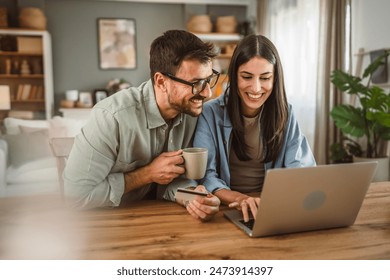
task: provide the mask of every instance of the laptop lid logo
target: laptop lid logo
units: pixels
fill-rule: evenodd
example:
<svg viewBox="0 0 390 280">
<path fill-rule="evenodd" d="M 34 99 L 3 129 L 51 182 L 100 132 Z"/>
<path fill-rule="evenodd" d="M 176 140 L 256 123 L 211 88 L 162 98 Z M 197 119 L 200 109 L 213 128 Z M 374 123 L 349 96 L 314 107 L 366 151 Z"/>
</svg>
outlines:
<svg viewBox="0 0 390 280">
<path fill-rule="evenodd" d="M 326 196 L 324 192 L 320 191 L 314 191 L 316 192 L 312 192 L 308 195 L 306 197 L 303 202 L 303 205 L 304 209 L 309 210 L 314 210 L 319 208 L 322 206 L 326 199 Z"/>
</svg>

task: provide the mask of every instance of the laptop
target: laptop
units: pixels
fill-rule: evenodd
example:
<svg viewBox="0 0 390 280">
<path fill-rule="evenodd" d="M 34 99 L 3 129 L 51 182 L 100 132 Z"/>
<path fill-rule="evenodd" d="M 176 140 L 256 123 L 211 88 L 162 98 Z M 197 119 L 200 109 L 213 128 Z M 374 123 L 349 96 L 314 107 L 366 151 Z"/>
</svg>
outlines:
<svg viewBox="0 0 390 280">
<path fill-rule="evenodd" d="M 312 167 L 271 169 L 267 171 L 264 183 L 256 219 L 251 219 L 252 225 L 244 223 L 242 212 L 235 209 L 225 211 L 223 215 L 251 237 L 260 237 L 283 234 L 350 226 L 354 223 L 363 201 L 377 166 L 377 161 L 370 162 L 324 165 Z"/>
</svg>

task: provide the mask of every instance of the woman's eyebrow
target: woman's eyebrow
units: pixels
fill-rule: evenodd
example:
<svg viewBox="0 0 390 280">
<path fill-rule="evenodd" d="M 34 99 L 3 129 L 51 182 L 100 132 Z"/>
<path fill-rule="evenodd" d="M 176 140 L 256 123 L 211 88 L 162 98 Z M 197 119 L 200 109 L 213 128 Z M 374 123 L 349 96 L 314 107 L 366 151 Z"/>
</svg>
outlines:
<svg viewBox="0 0 390 280">
<path fill-rule="evenodd" d="M 268 71 L 268 72 L 261 73 L 260 76 L 269 74 L 273 74 L 273 72 L 272 71 Z M 241 71 L 240 74 L 246 74 L 253 75 L 253 73 L 245 71 Z"/>
</svg>

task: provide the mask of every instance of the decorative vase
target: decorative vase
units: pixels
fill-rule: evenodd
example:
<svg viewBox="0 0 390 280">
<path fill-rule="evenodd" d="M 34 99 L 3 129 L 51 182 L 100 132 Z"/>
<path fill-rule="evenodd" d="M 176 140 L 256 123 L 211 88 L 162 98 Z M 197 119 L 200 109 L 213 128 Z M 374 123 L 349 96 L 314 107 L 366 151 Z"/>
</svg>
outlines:
<svg viewBox="0 0 390 280">
<path fill-rule="evenodd" d="M 389 181 L 389 172 L 390 174 L 389 165 L 390 167 L 389 161 L 390 163 L 389 157 L 373 158 L 367 158 L 357 157 L 353 156 L 353 162 L 365 162 L 374 161 L 378 162 L 377 168 L 373 178 L 372 181 L 373 182 Z"/>
<path fill-rule="evenodd" d="M 217 18 L 216 23 L 216 31 L 220 33 L 235 33 L 237 28 L 237 21 L 235 17 L 233 16 L 221 16 Z"/>
<path fill-rule="evenodd" d="M 191 17 L 187 24 L 187 28 L 190 32 L 199 33 L 210 33 L 212 30 L 212 23 L 209 15 L 195 15 Z"/>
<path fill-rule="evenodd" d="M 46 28 L 46 18 L 43 12 L 39 8 L 27 7 L 26 8 L 22 8 L 19 15 L 19 27 L 31 29 L 41 30 L 45 30 Z"/>
</svg>

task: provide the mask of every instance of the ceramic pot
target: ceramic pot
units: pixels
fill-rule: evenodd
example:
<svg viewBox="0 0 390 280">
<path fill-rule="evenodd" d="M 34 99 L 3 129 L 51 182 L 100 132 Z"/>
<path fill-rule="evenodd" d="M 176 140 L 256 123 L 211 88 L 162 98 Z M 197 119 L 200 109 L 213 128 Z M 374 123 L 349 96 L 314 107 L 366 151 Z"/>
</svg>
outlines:
<svg viewBox="0 0 390 280">
<path fill-rule="evenodd" d="M 211 21 L 210 16 L 206 15 L 195 15 L 191 17 L 187 24 L 187 27 L 188 31 L 196 33 L 210 33 L 212 30 L 212 25 Z"/>
<path fill-rule="evenodd" d="M 235 33 L 237 28 L 237 21 L 235 17 L 233 16 L 221 16 L 217 18 L 216 23 L 216 31 L 220 33 Z"/>
<path fill-rule="evenodd" d="M 22 8 L 19 15 L 19 26 L 23 28 L 33 29 L 40 30 L 45 30 L 46 28 L 46 17 L 45 17 L 43 12 L 38 8 L 33 8 L 30 7 L 26 8 Z"/>
</svg>

